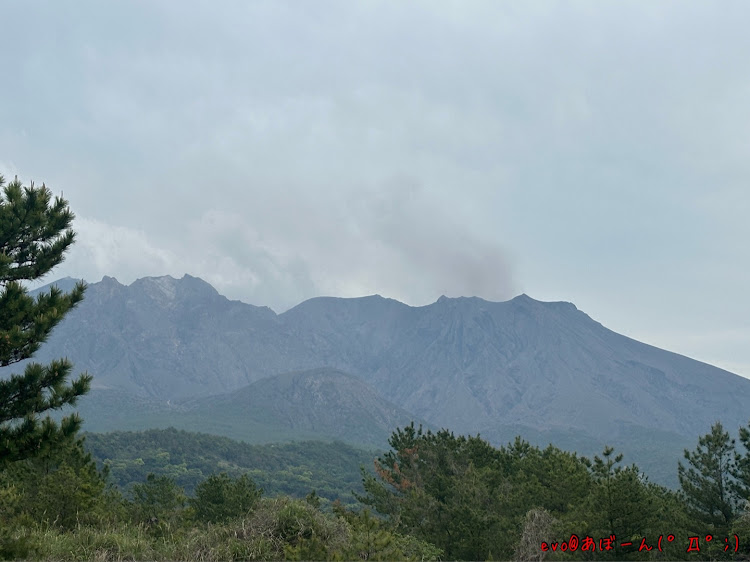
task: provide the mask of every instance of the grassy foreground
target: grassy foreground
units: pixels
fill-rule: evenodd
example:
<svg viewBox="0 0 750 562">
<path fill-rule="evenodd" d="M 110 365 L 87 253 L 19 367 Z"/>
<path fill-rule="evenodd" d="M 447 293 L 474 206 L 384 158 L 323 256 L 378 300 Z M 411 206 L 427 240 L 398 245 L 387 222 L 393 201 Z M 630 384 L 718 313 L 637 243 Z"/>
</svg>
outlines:
<svg viewBox="0 0 750 562">
<path fill-rule="evenodd" d="M 226 523 L 197 525 L 193 522 L 158 522 L 139 524 L 116 522 L 93 525 L 80 525 L 68 530 L 35 524 L 2 530 L 0 556 L 4 559 L 123 561 L 130 560 L 182 560 L 201 561 L 250 560 L 350 560 L 359 559 L 382 560 L 439 560 L 441 553 L 439 549 L 415 538 L 385 531 L 378 520 L 366 513 L 354 514 L 340 510 L 336 513 L 324 513 L 306 501 L 283 498 L 261 499 L 251 514 Z"/>
</svg>

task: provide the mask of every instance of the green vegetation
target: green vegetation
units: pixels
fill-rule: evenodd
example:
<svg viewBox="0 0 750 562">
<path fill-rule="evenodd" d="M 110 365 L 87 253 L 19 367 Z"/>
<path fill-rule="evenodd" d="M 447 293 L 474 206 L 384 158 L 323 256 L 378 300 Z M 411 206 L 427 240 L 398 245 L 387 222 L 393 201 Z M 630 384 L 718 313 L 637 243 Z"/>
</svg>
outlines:
<svg viewBox="0 0 750 562">
<path fill-rule="evenodd" d="M 438 546 L 447 559 L 507 559 L 514 556 L 520 559 L 639 559 L 732 558 L 736 534 L 741 538 L 748 529 L 748 512 L 732 511 L 717 526 L 706 519 L 707 515 L 696 510 L 692 498 L 707 498 L 719 491 L 714 478 L 723 476 L 724 500 L 733 506 L 748 500 L 746 473 L 730 465 L 696 461 L 706 457 L 685 452 L 696 478 L 679 493 L 649 482 L 636 465 L 621 466 L 622 457 L 608 447 L 592 461 L 550 446 L 542 450 L 518 439 L 511 445 L 495 449 L 478 437 L 455 436 L 446 430 L 435 433 L 411 426 L 396 431 L 390 441 L 392 449 L 376 462 L 376 476 L 363 475 L 366 494 L 360 500 L 383 515 L 394 532 L 406 534 Z M 741 432 L 746 450 L 744 458 L 725 448 L 726 440 L 720 426 L 700 440 L 699 450 L 719 435 L 719 443 L 709 448 L 718 459 L 742 459 L 745 467 L 750 454 L 748 429 Z M 570 536 L 575 535 L 581 546 L 586 536 L 596 540 L 596 550 L 569 552 Z M 598 539 L 615 536 L 611 550 L 600 550 Z M 749 552 L 740 539 L 739 552 Z M 717 466 L 729 467 L 728 472 L 717 472 Z M 714 540 L 705 542 L 706 534 L 711 534 Z M 542 542 L 550 548 L 542 553 Z M 710 503 L 718 509 L 723 504 Z M 662 547 L 647 551 L 656 544 Z"/>
<path fill-rule="evenodd" d="M 288 495 L 300 498 L 315 490 L 326 510 L 335 499 L 349 507 L 358 503 L 352 492 L 363 492 L 359 467 L 363 465 L 370 466 L 379 453 L 356 448 L 339 442 L 306 442 L 271 445 L 251 445 L 222 437 L 170 429 L 142 432 L 118 432 L 107 434 L 86 434 L 85 445 L 101 467 L 108 465 L 112 482 L 126 494 L 137 484 L 143 482 L 149 474 L 169 477 L 189 494 L 193 494 L 199 483 L 207 477 L 220 471 L 236 477 L 246 473 L 268 496 Z"/>
<path fill-rule="evenodd" d="M 249 514 L 262 495 L 262 490 L 258 489 L 254 482 L 245 475 L 233 480 L 225 472 L 211 476 L 199 484 L 196 489 L 195 498 L 191 498 L 189 501 L 197 520 L 210 523 L 216 523 L 225 522 Z"/>
<path fill-rule="evenodd" d="M 79 283 L 67 296 L 55 288 L 32 299 L 21 282 L 40 279 L 62 261 L 75 236 L 70 226 L 74 217 L 65 200 L 59 197 L 52 202 L 52 193 L 45 187 L 24 187 L 17 179 L 7 184 L 0 175 L 0 246 L 0 366 L 5 367 L 30 358 L 69 311 L 82 300 L 85 286 Z M 27 365 L 23 374 L 0 380 L 0 465 L 35 455 L 72 438 L 80 428 L 81 420 L 75 415 L 67 416 L 57 423 L 48 416 L 42 421 L 38 415 L 75 403 L 77 398 L 88 391 L 91 377 L 83 375 L 68 385 L 67 379 L 72 369 L 71 363 L 63 358 L 46 366 L 35 363 Z"/>
<path fill-rule="evenodd" d="M 97 472 L 94 462 L 79 440 L 50 456 L 17 461 L 3 471 L 0 486 L 0 557 L 4 559 L 26 558 L 47 560 L 130 559 L 174 560 L 313 559 L 356 559 L 366 556 L 370 559 L 437 559 L 440 553 L 435 547 L 415 538 L 394 533 L 380 520 L 366 513 L 348 510 L 337 502 L 331 511 L 321 511 L 315 494 L 310 493 L 306 499 L 294 499 L 287 496 L 266 499 L 248 475 L 232 477 L 224 473 L 215 474 L 200 482 L 191 499 L 167 476 L 149 475 L 144 482 L 133 486 L 130 499 L 106 485 L 107 472 Z"/>
<path fill-rule="evenodd" d="M 411 425 L 394 431 L 390 449 L 375 461 L 373 474 L 359 464 L 363 484 L 356 503 L 347 506 L 321 498 L 314 489 L 298 487 L 296 495 L 267 496 L 249 472 L 239 473 L 240 463 L 229 474 L 216 461 L 213 474 L 204 473 L 189 494 L 169 474 L 171 465 L 162 461 L 162 474 L 147 473 L 140 482 L 129 481 L 122 492 L 110 482 L 115 469 L 101 468 L 87 448 L 103 450 L 123 444 L 125 450 L 138 449 L 138 443 L 150 443 L 153 459 L 168 459 L 154 443 L 169 444 L 169 450 L 199 457 L 201 443 L 209 452 L 199 462 L 210 463 L 235 450 L 237 461 L 246 456 L 268 454 L 265 464 L 289 462 L 293 455 L 320 450 L 316 470 L 323 471 L 331 443 L 287 444 L 288 453 L 276 454 L 271 446 L 254 446 L 222 440 L 210 448 L 212 437 L 171 430 L 86 436 L 95 446 L 78 439 L 45 449 L 44 454 L 8 463 L 0 473 L 0 559 L 196 560 L 325 560 L 478 559 L 559 560 L 741 559 L 750 553 L 745 540 L 750 530 L 750 514 L 743 508 L 748 499 L 747 465 L 750 458 L 750 427 L 740 430 L 741 456 L 718 423 L 699 442 L 695 452 L 686 452 L 686 465 L 679 469 L 685 485 L 679 493 L 650 482 L 636 465 L 623 465 L 622 456 L 607 448 L 592 460 L 549 446 L 542 450 L 520 439 L 497 449 L 478 437 L 456 436 L 446 429 L 435 433 Z M 724 513 L 714 496 L 721 489 L 733 511 Z M 611 550 L 601 550 L 599 540 L 615 535 Z M 578 547 L 570 551 L 571 535 L 577 535 Z M 734 553 L 735 533 L 740 538 L 738 553 Z M 588 536 L 596 543 L 582 550 Z M 273 481 L 274 468 L 268 468 L 268 477 Z"/>
</svg>

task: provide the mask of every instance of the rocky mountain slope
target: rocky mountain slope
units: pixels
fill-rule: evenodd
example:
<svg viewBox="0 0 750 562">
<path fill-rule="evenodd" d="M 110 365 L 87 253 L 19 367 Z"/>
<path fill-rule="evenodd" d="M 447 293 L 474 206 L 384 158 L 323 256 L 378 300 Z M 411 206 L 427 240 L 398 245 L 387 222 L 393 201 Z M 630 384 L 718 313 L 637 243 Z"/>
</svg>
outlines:
<svg viewBox="0 0 750 562">
<path fill-rule="evenodd" d="M 229 393 L 166 402 L 114 389 L 96 388 L 80 400 L 75 409 L 83 417 L 86 431 L 103 432 L 175 427 L 186 430 L 222 435 L 250 443 L 267 443 L 306 440 L 342 441 L 367 447 L 384 448 L 394 428 L 408 425 L 416 417 L 384 399 L 361 378 L 331 369 L 316 369 L 309 371 L 286 373 L 262 379 Z"/>
<path fill-rule="evenodd" d="M 496 441 L 523 427 L 544 440 L 548 435 L 577 435 L 578 441 L 592 438 L 596 443 L 641 440 L 658 433 L 663 441 L 694 439 L 719 418 L 730 428 L 747 424 L 750 414 L 750 381 L 721 369 L 641 343 L 608 330 L 568 302 L 539 302 L 523 294 L 507 302 L 490 302 L 477 298 L 444 298 L 420 308 L 377 296 L 349 299 L 324 297 L 311 299 L 279 315 L 268 309 L 226 299 L 203 280 L 187 275 L 178 280 L 170 277 L 142 278 L 127 287 L 108 277 L 90 285 L 82 305 L 72 311 L 37 355 L 40 361 L 66 355 L 81 369 L 93 374 L 96 389 L 127 393 L 153 404 L 175 404 L 250 387 L 232 398 L 247 397 L 245 413 L 276 400 L 287 404 L 271 416 L 293 416 L 293 400 L 314 404 L 315 390 L 294 394 L 291 374 L 272 391 L 250 384 L 283 373 L 324 368 L 355 376 L 369 385 L 362 393 L 378 393 L 379 398 L 436 426 L 483 435 Z M 365 411 L 375 403 L 371 394 L 362 406 L 355 391 L 338 396 L 350 411 Z M 311 428 L 319 421 L 312 409 L 300 418 L 299 427 Z M 388 418 L 368 410 L 367 423 Z M 250 401 L 264 392 L 270 392 L 265 400 Z M 236 401 L 232 411 L 243 411 Z M 217 410 L 222 399 L 214 398 Z"/>
<path fill-rule="evenodd" d="M 406 426 L 414 419 L 413 415 L 385 400 L 361 378 L 332 369 L 322 368 L 306 371 L 280 374 L 262 379 L 230 393 L 184 401 L 178 404 L 196 422 L 196 427 L 210 427 L 221 411 L 220 422 L 228 427 L 227 431 L 247 440 L 249 436 L 233 428 L 246 427 L 249 423 L 270 428 L 284 428 L 293 434 L 307 434 L 371 446 L 384 447 L 394 428 Z"/>
</svg>

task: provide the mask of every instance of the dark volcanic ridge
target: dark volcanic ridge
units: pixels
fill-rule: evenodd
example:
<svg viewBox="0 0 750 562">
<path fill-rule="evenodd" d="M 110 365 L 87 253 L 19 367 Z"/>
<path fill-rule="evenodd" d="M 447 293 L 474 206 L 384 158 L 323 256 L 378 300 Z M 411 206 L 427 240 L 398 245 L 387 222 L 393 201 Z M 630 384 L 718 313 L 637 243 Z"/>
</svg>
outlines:
<svg viewBox="0 0 750 562">
<path fill-rule="evenodd" d="M 365 428 L 415 418 L 462 433 L 477 433 L 491 438 L 504 436 L 507 428 L 526 428 L 540 436 L 564 432 L 584 434 L 598 441 L 612 441 L 651 431 L 693 439 L 707 432 L 714 421 L 721 420 L 729 429 L 748 424 L 750 381 L 716 367 L 627 338 L 608 329 L 568 302 L 539 302 L 524 294 L 505 302 L 491 302 L 478 298 L 441 298 L 428 306 L 414 307 L 378 295 L 351 299 L 323 297 L 308 300 L 282 314 L 225 298 L 203 280 L 187 275 L 182 278 L 147 277 L 126 286 L 109 277 L 89 285 L 85 300 L 69 314 L 35 358 L 42 362 L 65 355 L 93 376 L 96 390 L 136 397 L 149 404 L 193 404 L 195 414 L 213 411 L 216 423 L 229 427 L 241 420 L 310 433 L 337 425 L 357 439 L 366 434 Z"/>
</svg>

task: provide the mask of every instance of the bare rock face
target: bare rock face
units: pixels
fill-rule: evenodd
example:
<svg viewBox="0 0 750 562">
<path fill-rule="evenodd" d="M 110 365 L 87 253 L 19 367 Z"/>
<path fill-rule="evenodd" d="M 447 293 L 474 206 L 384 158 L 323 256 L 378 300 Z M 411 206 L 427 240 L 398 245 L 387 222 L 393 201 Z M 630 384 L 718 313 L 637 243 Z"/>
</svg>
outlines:
<svg viewBox="0 0 750 562">
<path fill-rule="evenodd" d="M 432 305 L 416 308 L 374 297 L 359 299 L 311 299 L 279 317 L 319 339 L 314 347 L 332 358 L 338 368 L 366 377 L 387 399 L 435 424 L 466 432 L 490 434 L 497 425 L 525 426 L 541 430 L 572 427 L 605 439 L 635 425 L 692 436 L 705 432 L 716 419 L 725 419 L 728 427 L 746 424 L 750 415 L 745 406 L 750 398 L 750 381 L 726 371 L 636 341 L 606 329 L 568 302 L 544 303 L 523 295 L 506 302 L 488 302 L 478 298 L 441 298 Z"/>
<path fill-rule="evenodd" d="M 524 294 L 506 302 L 490 302 L 477 298 L 441 298 L 431 305 L 416 308 L 377 295 L 355 299 L 313 298 L 278 316 L 272 310 L 226 299 L 205 281 L 186 275 L 181 280 L 170 277 L 142 278 L 126 287 L 109 277 L 90 285 L 83 303 L 69 314 L 34 360 L 44 361 L 64 355 L 94 376 L 94 388 L 118 391 L 160 403 L 188 401 L 240 390 L 249 405 L 260 397 L 291 417 L 291 404 L 308 403 L 301 423 L 307 427 L 335 425 L 331 389 L 337 389 L 336 407 L 343 412 L 362 412 L 362 419 L 373 424 L 392 423 L 410 415 L 453 430 L 499 439 L 511 428 L 527 428 L 542 436 L 556 432 L 580 432 L 604 442 L 655 431 L 694 440 L 719 419 L 730 429 L 749 422 L 750 381 L 726 371 L 641 343 L 608 330 L 568 302 L 539 302 Z M 318 374 L 292 375 L 287 374 L 324 368 Z M 364 385 L 353 385 L 342 381 L 353 376 Z M 272 377 L 287 373 L 270 387 Z M 347 424 L 358 425 L 350 415 Z M 389 407 L 393 416 L 383 414 Z"/>
</svg>

